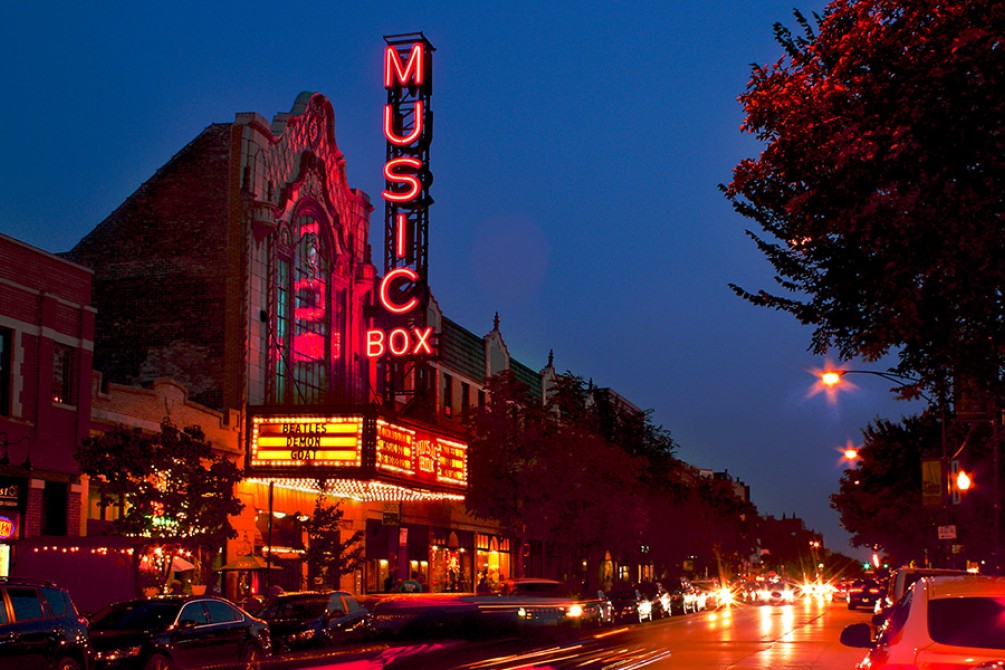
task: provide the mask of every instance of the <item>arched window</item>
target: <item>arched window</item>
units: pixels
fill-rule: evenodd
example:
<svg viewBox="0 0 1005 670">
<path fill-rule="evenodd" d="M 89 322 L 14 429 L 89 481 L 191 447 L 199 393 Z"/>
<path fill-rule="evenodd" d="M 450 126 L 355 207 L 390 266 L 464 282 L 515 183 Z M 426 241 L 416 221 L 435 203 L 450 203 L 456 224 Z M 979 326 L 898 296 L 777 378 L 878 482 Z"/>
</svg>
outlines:
<svg viewBox="0 0 1005 670">
<path fill-rule="evenodd" d="M 330 286 L 332 265 L 329 250 L 317 220 L 312 214 L 302 214 L 293 221 L 291 248 L 280 252 L 277 264 L 276 307 L 276 335 L 281 351 L 275 366 L 274 402 L 298 404 L 322 403 L 328 400 L 329 382 L 330 320 L 331 302 Z"/>
</svg>

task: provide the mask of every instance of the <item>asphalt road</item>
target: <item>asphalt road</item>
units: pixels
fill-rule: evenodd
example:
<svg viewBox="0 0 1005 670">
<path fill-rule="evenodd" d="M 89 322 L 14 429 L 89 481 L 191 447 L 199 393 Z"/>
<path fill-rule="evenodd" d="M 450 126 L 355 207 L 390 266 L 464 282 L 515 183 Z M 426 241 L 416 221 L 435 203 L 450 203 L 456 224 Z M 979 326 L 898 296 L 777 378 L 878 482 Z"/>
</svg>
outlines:
<svg viewBox="0 0 1005 670">
<path fill-rule="evenodd" d="M 579 634 L 529 635 L 501 640 L 429 640 L 395 644 L 377 643 L 330 653 L 297 656 L 269 663 L 270 669 L 399 670 L 541 670 L 576 668 L 580 670 L 631 670 L 635 668 L 689 670 L 849 670 L 864 657 L 865 651 L 843 647 L 838 641 L 841 629 L 847 624 L 869 620 L 865 612 L 849 612 L 845 604 L 807 601 L 785 606 L 736 606 L 653 622 L 608 628 Z"/>
</svg>

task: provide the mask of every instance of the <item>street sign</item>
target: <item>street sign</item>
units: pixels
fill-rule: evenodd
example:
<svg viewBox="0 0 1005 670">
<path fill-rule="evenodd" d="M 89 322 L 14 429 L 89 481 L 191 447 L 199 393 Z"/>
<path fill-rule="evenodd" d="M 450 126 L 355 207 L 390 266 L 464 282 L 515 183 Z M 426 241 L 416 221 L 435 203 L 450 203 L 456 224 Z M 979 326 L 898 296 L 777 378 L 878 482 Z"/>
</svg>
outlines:
<svg viewBox="0 0 1005 670">
<path fill-rule="evenodd" d="M 941 540 L 951 540 L 957 538 L 957 530 L 955 525 L 948 525 L 944 526 L 938 526 L 938 538 Z"/>
</svg>

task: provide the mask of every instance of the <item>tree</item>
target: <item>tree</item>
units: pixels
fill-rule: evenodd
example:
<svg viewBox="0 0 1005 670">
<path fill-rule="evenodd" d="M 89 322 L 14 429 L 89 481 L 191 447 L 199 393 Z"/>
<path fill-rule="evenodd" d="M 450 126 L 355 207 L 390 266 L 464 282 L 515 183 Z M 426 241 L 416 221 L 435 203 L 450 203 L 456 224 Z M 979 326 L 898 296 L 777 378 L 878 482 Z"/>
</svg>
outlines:
<svg viewBox="0 0 1005 670">
<path fill-rule="evenodd" d="M 331 505 L 324 493 L 317 495 L 313 514 L 306 523 L 308 546 L 305 557 L 308 565 L 310 583 L 316 588 L 337 586 L 342 576 L 353 572 L 363 564 L 365 551 L 363 543 L 364 535 L 362 530 L 353 531 L 344 541 L 342 537 L 342 522 L 344 514 L 341 500 L 337 500 Z"/>
<path fill-rule="evenodd" d="M 1000 398 L 1005 337 L 1002 327 L 1005 282 L 1005 144 L 1005 4 L 991 0 L 835 0 L 812 22 L 796 12 L 800 36 L 777 24 L 774 32 L 786 55 L 772 66 L 755 66 L 745 93 L 739 97 L 747 116 L 742 128 L 767 144 L 760 157 L 739 163 L 725 192 L 737 211 L 755 221 L 764 233 L 747 232 L 774 267 L 780 294 L 731 286 L 736 293 L 755 304 L 788 312 L 813 327 L 812 349 L 821 354 L 836 346 L 842 357 L 875 360 L 893 351 L 899 359 L 892 371 L 922 380 L 902 390 L 907 396 L 923 386 L 943 400 L 949 394 L 950 374 Z"/>
<path fill-rule="evenodd" d="M 517 541 L 516 556 L 522 556 L 528 537 L 528 525 L 534 521 L 532 510 L 544 491 L 532 481 L 537 455 L 542 452 L 543 418 L 540 407 L 530 399 L 527 388 L 508 370 L 486 380 L 487 404 L 472 413 L 469 427 L 471 438 L 469 445 L 469 489 L 465 501 L 468 510 L 478 517 L 497 520 Z M 517 560 L 515 566 L 517 576 L 522 576 L 522 562 Z"/>
<path fill-rule="evenodd" d="M 841 477 L 839 491 L 831 496 L 831 506 L 839 512 L 842 526 L 851 533 L 853 545 L 863 547 L 880 546 L 897 565 L 922 559 L 937 548 L 936 531 L 940 510 L 925 508 L 922 504 L 922 458 L 938 458 L 941 453 L 941 426 L 930 414 L 908 418 L 899 423 L 878 419 L 865 428 L 863 445 L 858 451 L 855 467 L 847 469 Z"/>
<path fill-rule="evenodd" d="M 134 535 L 175 541 L 213 552 L 227 540 L 237 536 L 229 518 L 240 513 L 244 505 L 234 494 L 234 487 L 241 478 L 241 471 L 229 457 L 214 452 L 200 427 L 192 426 L 180 430 L 165 420 L 159 434 L 147 434 L 138 429 L 117 426 L 108 432 L 85 439 L 75 455 L 81 470 L 100 491 L 100 506 L 118 505 L 121 513 L 114 523 L 116 531 L 124 535 Z"/>
<path fill-rule="evenodd" d="M 600 424 L 595 405 L 590 402 L 583 380 L 570 374 L 558 376 L 546 407 L 541 407 L 509 370 L 487 380 L 488 404 L 474 413 L 469 426 L 472 437 L 469 446 L 469 491 L 466 501 L 468 509 L 477 516 L 495 519 L 517 538 L 517 556 L 530 538 L 551 538 L 570 546 L 592 550 L 638 548 L 645 519 L 637 489 L 641 474 L 641 461 L 605 439 L 596 429 Z M 515 567 L 519 576 L 522 566 L 519 561 Z"/>
</svg>

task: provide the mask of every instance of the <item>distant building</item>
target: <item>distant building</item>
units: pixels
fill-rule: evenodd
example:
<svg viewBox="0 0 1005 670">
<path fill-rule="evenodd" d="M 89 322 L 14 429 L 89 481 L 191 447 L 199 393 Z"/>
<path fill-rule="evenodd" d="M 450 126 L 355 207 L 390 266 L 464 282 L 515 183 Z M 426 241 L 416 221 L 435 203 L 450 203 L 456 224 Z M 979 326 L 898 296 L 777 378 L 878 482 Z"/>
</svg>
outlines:
<svg viewBox="0 0 1005 670">
<path fill-rule="evenodd" d="M 92 272 L 86 268 L 0 234 L 0 575 L 9 573 L 12 545 L 20 538 L 43 536 L 77 536 L 85 530 L 82 508 L 87 499 L 73 454 L 89 432 L 92 370 L 95 330 L 95 311 L 91 303 Z"/>
</svg>

